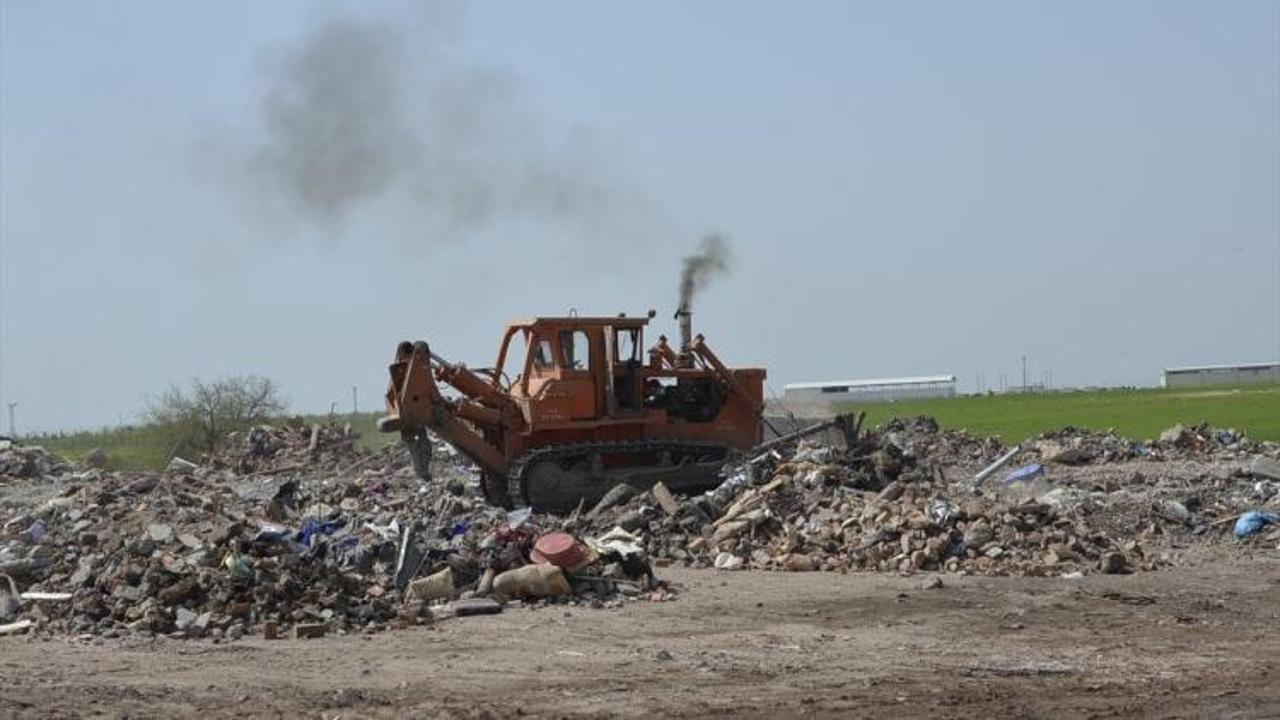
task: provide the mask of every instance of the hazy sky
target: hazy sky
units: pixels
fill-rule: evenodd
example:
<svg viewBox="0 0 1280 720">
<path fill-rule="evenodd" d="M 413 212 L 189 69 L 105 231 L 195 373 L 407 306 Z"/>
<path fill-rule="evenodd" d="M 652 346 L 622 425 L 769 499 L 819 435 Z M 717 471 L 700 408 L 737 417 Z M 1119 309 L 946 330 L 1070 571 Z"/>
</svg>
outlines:
<svg viewBox="0 0 1280 720">
<path fill-rule="evenodd" d="M 771 389 L 792 381 L 956 373 L 964 390 L 1017 375 L 1024 354 L 1034 377 L 1051 368 L 1055 385 L 1154 384 L 1165 365 L 1273 360 L 1280 356 L 1280 2 L 649 2 L 645 3 L 501 2 L 428 6 L 296 3 L 50 2 L 0 0 L 0 403 L 18 402 L 19 430 L 83 427 L 131 420 L 150 395 L 194 376 L 257 373 L 277 379 L 297 410 L 348 409 L 354 384 L 366 410 L 381 400 L 387 362 L 400 338 L 428 338 L 437 352 L 476 365 L 491 364 L 504 320 L 532 314 L 658 312 L 658 329 L 672 335 L 680 257 L 711 231 L 731 237 L 734 268 L 698 297 L 694 325 L 727 362 L 767 366 Z"/>
</svg>

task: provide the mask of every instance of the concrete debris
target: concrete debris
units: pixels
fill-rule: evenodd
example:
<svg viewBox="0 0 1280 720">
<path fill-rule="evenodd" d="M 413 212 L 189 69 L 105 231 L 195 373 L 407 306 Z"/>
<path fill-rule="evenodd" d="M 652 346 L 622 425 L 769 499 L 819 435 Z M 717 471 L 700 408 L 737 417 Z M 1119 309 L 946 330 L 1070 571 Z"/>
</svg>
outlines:
<svg viewBox="0 0 1280 720">
<path fill-rule="evenodd" d="M 1094 458 L 1089 447 L 1084 443 L 1082 438 L 1076 437 L 1069 444 L 1054 440 L 1042 440 L 1036 443 L 1036 449 L 1039 453 L 1043 462 L 1060 464 L 1073 465 L 1086 463 Z"/>
<path fill-rule="evenodd" d="M 366 633 L 441 619 L 489 614 L 516 605 L 564 604 L 613 609 L 642 597 L 670 600 L 673 591 L 655 577 L 639 540 L 620 530 L 598 545 L 563 518 L 506 511 L 483 502 L 477 470 L 455 453 L 435 452 L 435 482 L 423 483 L 413 471 L 406 451 L 397 445 L 372 453 L 358 453 L 349 427 L 261 427 L 233 437 L 224 451 L 181 466 L 181 472 L 145 473 L 98 470 L 86 477 L 40 450 L 12 445 L 4 452 L 6 466 L 21 472 L 0 479 L 0 572 L 13 577 L 9 618 L 32 620 L 41 633 L 235 639 L 255 631 L 271 637 Z"/>
<path fill-rule="evenodd" d="M 1264 457 L 1257 457 L 1254 461 L 1250 469 L 1252 475 L 1276 481 L 1280 481 L 1280 462 Z"/>
<path fill-rule="evenodd" d="M 69 474 L 74 470 L 71 466 L 49 454 L 41 446 L 27 446 L 5 441 L 5 446 L 0 449 L 0 484 L 16 479 L 45 479 Z"/>
<path fill-rule="evenodd" d="M 261 427 L 233 436 L 224 450 L 184 465 L 180 473 L 143 473 L 72 467 L 37 448 L 10 443 L 0 450 L 0 572 L 14 581 L 3 585 L 2 632 L 187 638 L 308 637 L 361 633 L 552 604 L 605 609 L 674 598 L 674 591 L 654 573 L 669 565 L 796 572 L 863 572 L 1057 576 L 1151 571 L 1178 562 L 1180 548 L 1205 542 L 1226 553 L 1241 545 L 1276 544 L 1280 529 L 1269 523 L 1223 546 L 1229 523 L 1249 510 L 1276 512 L 1280 498 L 1268 485 L 1280 446 L 1205 426 L 1186 427 L 1152 443 L 1068 427 L 1027 441 L 1022 457 L 1043 467 L 1034 482 L 1012 485 L 991 481 L 974 490 L 973 475 L 1008 453 L 999 441 L 941 429 L 929 418 L 894 420 L 835 447 L 802 438 L 725 468 L 719 488 L 688 498 L 660 485 L 648 492 L 625 485 L 589 510 L 562 517 L 494 508 L 483 501 L 478 470 L 437 442 L 429 484 L 419 479 L 403 446 L 360 453 L 350 428 L 334 425 Z"/>
<path fill-rule="evenodd" d="M 193 473 L 199 469 L 199 465 L 180 457 L 175 457 L 171 459 L 167 468 L 167 472 L 171 474 L 184 475 L 188 475 Z"/>
<path fill-rule="evenodd" d="M 106 451 L 101 448 L 94 448 L 88 452 L 84 459 L 83 463 L 86 468 L 97 469 L 104 467 L 107 461 Z"/>
<path fill-rule="evenodd" d="M 930 419 L 895 420 L 862 436 L 852 449 L 827 448 L 820 454 L 803 443 L 749 474 L 730 468 L 720 490 L 683 500 L 675 513 L 653 493 L 644 493 L 603 512 L 592 523 L 593 531 L 628 516 L 644 520 L 633 529 L 656 564 L 735 569 L 904 572 L 931 571 L 962 574 L 1054 576 L 1155 570 L 1174 561 L 1168 547 L 1221 536 L 1207 531 L 1216 519 L 1235 516 L 1258 492 L 1238 462 L 1256 454 L 1279 455 L 1280 445 L 1254 442 L 1237 433 L 1200 426 L 1168 434 L 1167 442 L 1145 443 L 1072 427 L 1046 434 L 1027 445 L 1060 471 L 1036 462 L 1013 472 L 1006 482 L 985 485 L 975 497 L 971 479 L 976 471 L 1006 463 L 1014 456 L 993 440 L 980 440 L 962 432 L 942 431 Z M 1137 473 L 1114 477 L 1126 463 L 1173 468 L 1204 461 L 1221 470 L 1191 486 L 1179 478 L 1156 478 Z"/>
<path fill-rule="evenodd" d="M 1178 447 L 1185 447 L 1189 445 L 1193 442 L 1194 436 L 1187 428 L 1180 424 L 1164 430 L 1159 437 L 1159 441 L 1163 444 Z"/>
</svg>

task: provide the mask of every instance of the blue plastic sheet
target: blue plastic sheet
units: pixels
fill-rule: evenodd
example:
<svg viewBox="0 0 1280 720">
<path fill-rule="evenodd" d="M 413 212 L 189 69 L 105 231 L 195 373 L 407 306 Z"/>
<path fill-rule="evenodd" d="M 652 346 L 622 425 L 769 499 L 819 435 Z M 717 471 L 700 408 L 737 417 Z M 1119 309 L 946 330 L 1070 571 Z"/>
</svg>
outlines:
<svg viewBox="0 0 1280 720">
<path fill-rule="evenodd" d="M 1021 482 L 1027 482 L 1036 478 L 1043 474 L 1043 466 L 1037 463 L 1033 463 L 1016 469 L 1010 472 L 1006 477 L 1004 483 L 1011 484 Z"/>
<path fill-rule="evenodd" d="M 1267 524 L 1280 522 L 1280 515 L 1255 510 L 1246 512 L 1239 517 L 1234 528 L 1234 534 L 1239 538 L 1244 538 L 1261 531 Z"/>
<path fill-rule="evenodd" d="M 341 527 L 342 523 L 334 520 L 323 522 L 308 520 L 302 526 L 295 538 L 296 541 L 309 548 L 313 546 L 316 535 L 323 535 L 328 536 L 333 535 L 336 530 Z"/>
</svg>

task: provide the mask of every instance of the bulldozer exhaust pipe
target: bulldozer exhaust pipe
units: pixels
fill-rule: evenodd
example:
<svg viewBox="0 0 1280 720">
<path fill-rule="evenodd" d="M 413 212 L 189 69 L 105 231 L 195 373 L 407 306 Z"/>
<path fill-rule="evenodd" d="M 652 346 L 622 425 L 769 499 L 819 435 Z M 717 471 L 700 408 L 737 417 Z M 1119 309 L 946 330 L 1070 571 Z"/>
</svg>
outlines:
<svg viewBox="0 0 1280 720">
<path fill-rule="evenodd" d="M 690 304 L 686 302 L 676 311 L 676 317 L 679 322 L 680 342 L 678 358 L 678 366 L 683 367 L 689 367 L 693 366 L 692 341 L 692 312 Z"/>
</svg>

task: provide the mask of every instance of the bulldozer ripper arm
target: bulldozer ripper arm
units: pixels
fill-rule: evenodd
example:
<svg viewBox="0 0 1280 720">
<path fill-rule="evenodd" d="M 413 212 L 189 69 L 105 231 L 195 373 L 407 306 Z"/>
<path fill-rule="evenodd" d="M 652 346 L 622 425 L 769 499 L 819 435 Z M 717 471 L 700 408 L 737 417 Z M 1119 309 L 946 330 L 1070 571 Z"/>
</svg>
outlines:
<svg viewBox="0 0 1280 720">
<path fill-rule="evenodd" d="M 426 342 L 402 342 L 397 350 L 395 361 L 390 367 L 390 381 L 386 395 L 387 415 L 379 420 L 379 429 L 385 432 L 399 432 L 407 439 L 412 439 L 428 429 L 461 451 L 487 471 L 502 475 L 507 471 L 507 461 L 499 449 L 489 444 L 480 433 L 463 422 L 463 418 L 479 424 L 497 425 L 501 423 L 502 412 L 469 400 L 454 403 L 441 394 L 433 369 L 433 356 Z M 456 377 L 483 380 L 464 368 L 450 366 Z"/>
<path fill-rule="evenodd" d="M 749 397 L 733 374 L 711 350 L 706 344 L 702 335 L 697 335 L 691 344 L 691 350 L 701 358 L 715 372 L 717 377 L 730 393 L 750 404 L 753 411 L 757 415 L 764 413 L 762 404 Z"/>
</svg>

